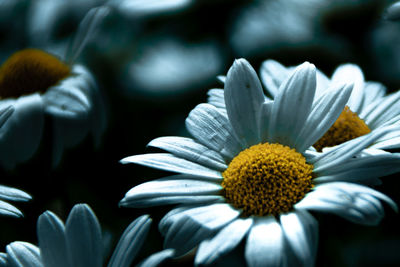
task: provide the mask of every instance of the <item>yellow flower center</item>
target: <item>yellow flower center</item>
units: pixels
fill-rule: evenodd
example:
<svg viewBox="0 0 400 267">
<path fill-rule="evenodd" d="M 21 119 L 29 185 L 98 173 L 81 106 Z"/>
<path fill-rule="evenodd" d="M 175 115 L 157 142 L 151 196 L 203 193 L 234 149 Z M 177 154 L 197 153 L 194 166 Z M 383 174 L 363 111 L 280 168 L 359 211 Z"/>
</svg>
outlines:
<svg viewBox="0 0 400 267">
<path fill-rule="evenodd" d="M 369 128 L 362 119 L 359 118 L 357 114 L 351 111 L 347 105 L 344 109 L 339 117 L 335 122 L 329 129 L 313 146 L 318 151 L 322 151 L 322 148 L 327 147 L 335 146 L 340 144 L 371 132 Z"/>
<path fill-rule="evenodd" d="M 300 201 L 313 187 L 312 180 L 313 165 L 307 164 L 303 155 L 288 147 L 280 144 L 275 144 L 265 143 L 255 145 L 239 153 L 231 162 L 228 167 L 223 173 L 224 178 L 222 185 L 224 189 L 226 200 L 237 208 L 242 209 L 245 216 L 255 215 L 262 216 L 270 214 L 276 215 L 290 211 L 296 203 Z"/>
<path fill-rule="evenodd" d="M 4 62 L 0 68 L 0 98 L 17 97 L 37 92 L 42 93 L 46 91 L 50 86 L 54 85 L 62 79 L 69 75 L 70 71 L 70 67 L 55 57 L 43 51 L 35 49 L 27 49 L 16 52 L 12 55 Z"/>
</svg>

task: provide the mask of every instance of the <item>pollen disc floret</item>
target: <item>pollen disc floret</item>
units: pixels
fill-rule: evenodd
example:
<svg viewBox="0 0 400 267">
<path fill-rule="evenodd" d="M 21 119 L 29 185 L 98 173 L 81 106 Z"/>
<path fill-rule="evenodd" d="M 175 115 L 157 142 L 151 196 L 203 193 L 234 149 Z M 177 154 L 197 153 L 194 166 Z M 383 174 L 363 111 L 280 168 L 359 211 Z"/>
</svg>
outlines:
<svg viewBox="0 0 400 267">
<path fill-rule="evenodd" d="M 318 151 L 322 151 L 322 148 L 327 147 L 338 145 L 363 135 L 367 134 L 371 131 L 364 121 L 360 118 L 358 116 L 356 113 L 352 112 L 348 106 L 346 106 L 342 112 L 339 117 L 335 122 L 329 129 L 313 146 Z"/>
<path fill-rule="evenodd" d="M 42 93 L 46 91 L 49 87 L 54 85 L 62 79 L 69 75 L 70 71 L 70 67 L 58 59 L 56 57 L 38 49 L 26 49 L 17 52 L 10 56 L 3 64 L 0 68 L 0 98 L 17 97 L 37 92 Z"/>
<path fill-rule="evenodd" d="M 263 143 L 255 145 L 243 151 L 232 160 L 228 167 L 223 173 L 224 179 L 222 183 L 227 201 L 236 207 L 242 209 L 244 214 L 248 216 L 253 215 L 263 216 L 270 214 L 275 215 L 292 210 L 293 206 L 304 197 L 306 193 L 310 191 L 313 186 L 312 181 L 312 174 L 313 166 L 306 163 L 304 156 L 289 147 L 278 144 Z"/>
</svg>

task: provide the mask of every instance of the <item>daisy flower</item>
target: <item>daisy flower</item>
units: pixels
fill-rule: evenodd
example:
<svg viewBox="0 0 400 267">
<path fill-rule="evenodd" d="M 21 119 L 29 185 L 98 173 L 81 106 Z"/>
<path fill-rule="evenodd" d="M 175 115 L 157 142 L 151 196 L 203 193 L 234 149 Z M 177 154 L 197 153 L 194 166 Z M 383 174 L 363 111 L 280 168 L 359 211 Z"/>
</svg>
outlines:
<svg viewBox="0 0 400 267">
<path fill-rule="evenodd" d="M 273 101 L 264 96 L 261 84 L 254 70 L 246 60 L 240 59 L 234 62 L 227 75 L 224 91 L 214 89 L 213 94 L 223 94 L 224 104 L 219 107 L 206 103 L 201 104 L 191 111 L 186 121 L 186 126 L 193 138 L 177 137 L 161 137 L 150 142 L 149 146 L 165 150 L 170 153 L 152 153 L 132 156 L 122 159 L 121 163 L 134 163 L 179 174 L 141 184 L 131 189 L 120 202 L 121 206 L 137 208 L 171 204 L 183 204 L 171 210 L 160 222 L 159 229 L 165 237 L 164 247 L 176 249 L 176 256 L 183 255 L 198 245 L 194 264 L 211 264 L 235 248 L 245 238 L 245 249 L 244 256 L 249 266 L 310 266 L 314 263 L 317 247 L 318 232 L 316 220 L 308 211 L 330 212 L 356 223 L 371 225 L 377 225 L 384 215 L 383 201 L 389 204 L 393 209 L 397 209 L 395 203 L 385 195 L 366 186 L 348 182 L 357 179 L 368 179 L 377 175 L 385 175 L 399 170 L 400 156 L 395 154 L 355 156 L 390 129 L 383 128 L 320 153 L 310 148 L 329 128 L 341 113 L 352 91 L 352 86 L 333 83 L 319 98 L 314 99 L 316 88 L 316 68 L 311 64 L 306 62 L 295 69 L 283 83 Z"/>
<path fill-rule="evenodd" d="M 33 156 L 41 142 L 46 117 L 50 118 L 52 127 L 53 148 L 53 165 L 58 165 L 64 148 L 75 145 L 82 140 L 90 131 L 93 135 L 97 145 L 100 141 L 100 137 L 105 127 L 105 115 L 103 109 L 102 99 L 96 83 L 90 72 L 84 66 L 74 63 L 82 50 L 99 20 L 106 15 L 107 9 L 99 8 L 90 11 L 83 21 L 71 46 L 64 60 L 38 49 L 24 49 L 13 54 L 0 66 L 0 110 L 6 110 L 0 128 L 0 165 L 7 169 L 13 169 L 17 163 L 26 161 Z"/>
<path fill-rule="evenodd" d="M 15 188 L 9 187 L 4 185 L 0 185 L 0 215 L 4 216 L 17 217 L 21 217 L 23 216 L 22 212 L 12 205 L 6 202 L 7 201 L 29 201 L 31 198 L 31 196 L 25 192 Z"/>
<path fill-rule="evenodd" d="M 325 147 L 331 147 L 375 131 L 391 125 L 400 125 L 400 92 L 398 92 L 386 95 L 386 87 L 380 83 L 365 81 L 362 70 L 356 64 L 343 64 L 336 69 L 330 80 L 322 71 L 317 71 L 317 86 L 315 94 L 317 98 L 329 89 L 330 84 L 334 84 L 340 82 L 354 83 L 353 91 L 347 102 L 345 107 L 339 117 L 329 130 L 313 145 L 319 152 Z M 281 85 L 286 78 L 294 71 L 294 67 L 285 67 L 276 61 L 272 60 L 266 60 L 261 67 L 261 76 L 264 86 L 267 91 L 273 98 L 277 95 Z M 381 136 L 374 141 L 369 147 L 371 149 L 391 149 L 400 147 L 400 131 L 396 129 L 386 134 Z"/>
<path fill-rule="evenodd" d="M 88 205 L 84 204 L 79 204 L 74 206 L 69 215 L 65 225 L 55 214 L 50 211 L 45 212 L 39 216 L 37 224 L 37 232 L 39 243 L 38 247 L 30 243 L 17 241 L 6 246 L 6 253 L 0 254 L 0 266 L 15 266 L 22 267 L 27 266 L 59 267 L 82 266 L 101 267 L 106 256 L 103 252 L 103 241 L 100 225 L 94 213 Z M 129 267 L 141 248 L 147 236 L 152 221 L 148 215 L 143 215 L 131 223 L 123 233 L 107 266 L 112 267 Z M 165 250 L 151 256 L 144 261 L 142 266 L 156 266 L 173 255 L 173 250 Z"/>
</svg>

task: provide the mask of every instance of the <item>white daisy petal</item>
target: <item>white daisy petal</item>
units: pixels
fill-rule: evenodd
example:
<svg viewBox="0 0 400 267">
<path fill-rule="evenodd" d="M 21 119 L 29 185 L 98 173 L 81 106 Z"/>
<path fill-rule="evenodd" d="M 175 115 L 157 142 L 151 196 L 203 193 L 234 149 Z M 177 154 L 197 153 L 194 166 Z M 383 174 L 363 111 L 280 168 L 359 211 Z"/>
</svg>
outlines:
<svg viewBox="0 0 400 267">
<path fill-rule="evenodd" d="M 172 249 L 167 249 L 153 254 L 147 258 L 142 262 L 137 265 L 137 267 L 153 267 L 160 266 L 164 261 L 173 257 L 175 253 L 176 252 Z"/>
<path fill-rule="evenodd" d="M 17 267 L 41 267 L 43 266 L 40 259 L 40 253 L 39 248 L 29 243 L 25 242 L 13 242 L 6 246 L 6 251 L 8 255 L 8 259 L 10 266 Z"/>
<path fill-rule="evenodd" d="M 96 33 L 99 27 L 104 20 L 109 14 L 111 10 L 110 7 L 104 5 L 90 9 L 82 20 L 79 26 L 72 43 L 69 48 L 65 57 L 66 62 L 71 65 L 73 64 L 83 50 L 87 44 Z"/>
<path fill-rule="evenodd" d="M 394 210 L 398 210 L 396 204 L 389 198 L 383 194 L 370 188 L 361 185 L 343 182 L 332 182 L 315 186 L 315 190 L 307 194 L 305 198 L 295 205 L 295 208 L 301 208 L 323 212 L 331 212 L 346 219 L 356 223 L 368 225 L 377 225 L 383 217 L 384 211 L 382 204 L 375 199 L 378 199 L 384 201 L 390 205 Z"/>
<path fill-rule="evenodd" d="M 378 139 L 375 144 L 371 145 L 371 148 L 380 149 L 392 149 L 400 147 L 400 137 L 396 137 L 386 140 L 380 140 Z"/>
<path fill-rule="evenodd" d="M 389 95 L 382 99 L 377 99 L 368 106 L 363 111 L 359 116 L 364 119 L 366 123 L 370 128 L 374 129 L 388 120 L 392 118 L 400 113 L 399 109 L 400 105 L 400 92 L 396 92 L 396 93 Z"/>
<path fill-rule="evenodd" d="M 163 170 L 173 172 L 194 175 L 200 176 L 204 176 L 218 181 L 222 179 L 221 173 L 203 166 L 181 158 L 172 155 L 167 153 L 152 153 L 150 154 L 146 154 L 130 156 L 123 159 L 120 162 L 124 164 L 129 163 L 134 163 L 145 166 Z"/>
<path fill-rule="evenodd" d="M 206 227 L 211 229 L 215 229 L 219 227 L 228 223 L 234 219 L 239 216 L 240 212 L 232 207 L 230 204 L 224 203 L 217 203 L 206 206 L 195 208 L 189 210 L 184 212 L 184 216 L 190 217 L 197 223 L 199 223 Z"/>
<path fill-rule="evenodd" d="M 226 80 L 226 76 L 224 75 L 219 75 L 218 74 L 217 79 L 220 83 L 224 84 Z"/>
<path fill-rule="evenodd" d="M 254 219 L 254 224 L 249 232 L 246 244 L 245 251 L 245 256 L 247 264 L 251 267 L 266 266 L 281 266 L 284 246 L 284 238 L 281 227 L 274 217 L 271 216 L 267 217 L 262 217 Z"/>
<path fill-rule="evenodd" d="M 143 215 L 131 223 L 126 229 L 122 235 L 120 239 L 108 264 L 108 267 L 129 267 L 136 256 L 138 252 L 142 246 L 149 231 L 152 219 L 150 219 L 148 215 Z"/>
<path fill-rule="evenodd" d="M 400 114 L 400 96 L 398 95 L 394 95 L 397 97 L 392 97 L 393 99 L 389 96 L 386 98 L 382 100 L 381 105 L 380 105 L 370 114 L 366 120 L 370 128 L 374 129 L 378 127 L 379 127 Z M 395 101 L 390 103 L 385 101 L 387 99 Z"/>
<path fill-rule="evenodd" d="M 337 167 L 319 172 L 317 176 L 314 180 L 314 182 L 319 182 L 339 181 L 358 182 L 363 183 L 364 181 L 368 181 L 377 177 L 381 177 L 389 175 L 400 171 L 400 154 L 388 153 L 387 154 L 377 155 L 367 155 L 363 157 L 359 158 L 353 158 L 346 161 L 337 166 Z"/>
<path fill-rule="evenodd" d="M 215 236 L 212 239 L 203 241 L 200 245 L 196 254 L 195 261 L 195 265 L 210 265 L 221 256 L 228 253 L 232 250 L 238 245 L 249 230 L 253 222 L 253 218 L 248 218 L 246 219 L 237 219 L 235 220 L 225 227 Z"/>
<path fill-rule="evenodd" d="M 127 192 L 126 197 L 135 198 L 143 198 L 150 197 L 167 196 L 174 195 L 172 196 L 187 195 L 201 195 L 216 194 L 222 189 L 222 185 L 212 182 L 189 179 L 175 179 L 176 176 L 170 176 L 144 183 L 137 186 Z"/>
<path fill-rule="evenodd" d="M 190 199 L 195 196 L 217 195 L 222 189 L 221 185 L 214 183 L 205 181 L 184 179 L 174 179 L 175 175 L 141 184 L 133 188 L 127 192 L 124 198 L 121 202 L 122 205 L 127 206 L 126 205 L 135 207 L 139 203 L 143 203 L 154 204 L 154 200 L 165 198 L 166 201 L 170 197 L 183 197 L 187 196 Z M 211 196 L 211 199 L 220 199 L 217 197 Z M 172 203 L 168 200 L 167 205 Z"/>
<path fill-rule="evenodd" d="M 272 101 L 266 101 L 261 105 L 260 114 L 260 137 L 262 142 L 264 142 L 267 140 L 269 140 L 269 133 L 270 121 L 269 121 L 271 114 L 272 109 L 274 105 L 274 102 Z"/>
<path fill-rule="evenodd" d="M 106 127 L 107 122 L 106 117 L 106 111 L 103 97 L 93 76 L 88 69 L 81 65 L 74 65 L 73 71 L 78 77 L 71 77 L 75 82 L 75 86 L 85 93 L 90 102 L 91 107 L 90 112 L 90 123 L 87 123 L 89 127 L 93 136 L 95 145 L 98 146 L 100 142 L 103 133 Z"/>
<path fill-rule="evenodd" d="M 14 111 L 14 107 L 11 105 L 10 105 L 3 108 L 0 111 L 0 129 L 4 124 L 10 117 L 13 113 Z"/>
<path fill-rule="evenodd" d="M 15 207 L 8 203 L 1 200 L 0 201 L 0 215 L 6 216 L 17 217 L 23 217 L 23 216 L 22 212 Z"/>
<path fill-rule="evenodd" d="M 71 266 L 68 260 L 68 253 L 66 245 L 65 233 L 65 228 L 63 223 L 56 215 L 49 211 L 47 211 L 39 216 L 37 224 L 37 232 L 39 244 L 41 259 L 43 263 L 46 267 L 67 267 Z"/>
<path fill-rule="evenodd" d="M 229 204 L 223 203 L 219 204 L 215 204 L 189 209 L 175 215 L 178 219 L 173 222 L 168 229 L 165 238 L 164 246 L 167 248 L 175 248 L 177 255 L 184 254 L 194 247 L 203 240 L 208 238 L 222 227 L 239 216 L 240 212 L 232 208 Z"/>
<path fill-rule="evenodd" d="M 31 199 L 33 198 L 30 195 L 23 191 L 18 189 L 2 185 L 0 185 L 0 199 L 8 200 L 13 201 L 27 201 Z"/>
<path fill-rule="evenodd" d="M 279 90 L 280 85 L 292 74 L 296 67 L 286 67 L 274 60 L 265 60 L 261 66 L 260 73 L 260 77 L 267 92 L 274 98 L 277 94 Z M 318 69 L 316 69 L 316 79 L 317 83 L 316 86 L 315 97 L 318 98 L 328 88 L 330 83 L 330 79 L 322 72 Z"/>
<path fill-rule="evenodd" d="M 81 118 L 87 116 L 88 111 L 92 108 L 92 90 L 95 85 L 90 73 L 86 68 L 80 65 L 74 65 L 70 76 L 63 80 L 57 85 L 52 87 L 42 96 L 45 103 L 45 108 L 47 113 L 57 117 L 74 118 Z"/>
<path fill-rule="evenodd" d="M 332 84 L 339 83 L 344 83 L 353 84 L 353 91 L 351 95 L 347 104 L 353 112 L 359 114 L 362 106 L 364 95 L 364 76 L 361 69 L 357 65 L 353 64 L 343 64 L 336 69 L 332 76 Z"/>
<path fill-rule="evenodd" d="M 159 231 L 165 236 L 167 232 L 171 225 L 177 222 L 180 218 L 184 216 L 184 212 L 198 206 L 188 205 L 183 205 L 176 208 L 175 208 L 168 212 L 160 221 L 158 227 L 159 227 Z"/>
<path fill-rule="evenodd" d="M 318 222 L 307 211 L 301 210 L 294 210 L 296 211 L 286 214 L 281 214 L 280 219 L 282 229 L 291 247 L 296 255 L 300 260 L 303 266 L 313 266 L 316 256 L 317 245 L 318 239 Z"/>
<path fill-rule="evenodd" d="M 91 132 L 93 136 L 95 145 L 98 145 L 106 125 L 106 119 L 103 101 L 93 77 L 87 69 L 80 65 L 74 65 L 71 76 L 63 80 L 61 84 L 51 88 L 43 96 L 43 100 L 45 104 L 45 112 L 51 116 L 53 127 L 53 166 L 57 165 L 65 148 L 74 146 L 80 142 Z"/>
<path fill-rule="evenodd" d="M 304 124 L 308 117 L 311 110 L 312 104 L 314 97 L 316 85 L 316 73 L 315 66 L 307 62 L 305 62 L 297 68 L 289 78 L 283 82 L 277 96 L 275 97 L 274 104 L 272 108 L 269 123 L 269 131 L 268 142 L 273 143 L 279 143 L 297 149 L 295 145 L 295 140 L 298 135 L 304 126 Z M 287 107 L 296 107 L 296 113 L 292 109 Z"/>
<path fill-rule="evenodd" d="M 291 71 L 284 66 L 278 62 L 274 60 L 267 60 L 262 63 L 260 70 L 260 76 L 261 80 L 267 91 L 272 97 L 273 98 L 278 94 L 279 88 L 280 86 L 286 78 L 290 75 Z"/>
<path fill-rule="evenodd" d="M 227 166 L 223 158 L 215 151 L 211 150 L 190 138 L 178 137 L 162 137 L 152 140 L 147 146 L 157 147 L 173 154 L 178 157 L 200 164 L 219 171 L 224 171 L 227 167 Z"/>
<path fill-rule="evenodd" d="M 102 237 L 99 223 L 93 212 L 87 204 L 79 204 L 74 206 L 69 215 L 66 224 L 66 231 L 65 229 L 67 245 L 72 266 L 81 267 L 91 266 L 96 267 L 101 267 L 103 258 L 102 255 Z M 85 239 L 85 243 L 81 241 Z"/>
<path fill-rule="evenodd" d="M 393 116 L 389 116 L 392 118 L 388 118 L 383 122 L 378 126 L 380 127 L 384 127 L 392 125 L 396 125 L 400 124 L 400 114 Z M 396 136 L 392 136 L 389 138 L 400 136 L 400 132 L 398 132 L 394 135 Z M 392 132 L 391 134 L 393 134 Z"/>
<path fill-rule="evenodd" d="M 246 147 L 256 144 L 260 142 L 258 120 L 261 106 L 264 101 L 264 96 L 260 82 L 255 71 L 247 61 L 243 59 L 235 60 L 235 61 L 231 68 L 229 69 L 224 89 L 224 93 L 227 112 L 231 125 L 240 141 Z"/>
<path fill-rule="evenodd" d="M 221 196 L 215 195 L 193 196 L 176 196 L 156 197 L 138 200 L 132 200 L 125 198 L 120 201 L 120 206 L 136 208 L 143 208 L 157 206 L 161 205 L 180 204 L 203 204 L 216 202 L 220 202 L 225 199 Z"/>
<path fill-rule="evenodd" d="M 17 163 L 26 161 L 32 157 L 38 148 L 41 140 L 44 125 L 43 106 L 43 102 L 39 94 L 30 94 L 32 95 L 20 97 L 14 101 L 4 101 L 0 107 L 0 108 L 7 107 L 12 104 L 14 108 L 13 114 L 6 115 L 12 111 L 7 111 L 5 116 L 10 116 L 4 123 L 0 129 L 0 164 L 7 169 L 12 169 Z"/>
<path fill-rule="evenodd" d="M 366 82 L 364 85 L 364 90 L 363 88 L 364 94 L 364 99 L 362 107 L 360 110 L 359 114 L 362 114 L 364 109 L 370 104 L 376 100 L 378 99 L 382 99 L 386 93 L 386 88 L 383 84 L 376 82 Z"/>
<path fill-rule="evenodd" d="M 180 256 L 186 254 L 191 250 L 203 240 L 209 238 L 213 233 L 213 231 L 207 228 L 202 227 L 202 225 L 193 222 L 192 218 L 185 216 L 183 216 L 172 225 L 169 230 L 164 240 L 164 248 L 174 248 L 176 256 Z"/>
<path fill-rule="evenodd" d="M 196 108 L 191 111 L 186 121 L 186 126 L 188 130 L 199 142 L 213 150 L 218 152 L 227 159 L 230 160 L 242 150 L 242 146 L 235 137 L 235 134 L 226 116 L 221 113 L 217 108 L 209 104 L 199 104 Z"/>
<path fill-rule="evenodd" d="M 65 79 L 60 85 L 52 87 L 44 94 L 43 94 L 42 98 L 45 104 L 45 111 L 48 113 L 58 117 L 72 118 L 81 118 L 87 116 L 88 110 L 92 107 L 86 95 L 72 84 L 75 81 L 72 79 Z"/>
<path fill-rule="evenodd" d="M 380 128 L 368 134 L 346 142 L 331 148 L 328 152 L 321 153 L 321 155 L 314 158 L 309 162 L 314 165 L 314 172 L 317 173 L 333 168 L 346 161 L 350 158 L 357 154 L 369 146 L 375 141 L 386 134 L 398 129 L 394 126 L 389 127 Z"/>
<path fill-rule="evenodd" d="M 226 109 L 224 95 L 224 90 L 222 89 L 210 89 L 207 94 L 208 96 L 207 102 L 212 105 L 213 105 L 218 108 L 222 109 Z"/>
<path fill-rule="evenodd" d="M 0 253 L 0 266 L 3 267 L 7 267 L 9 266 L 8 261 L 7 257 L 8 259 L 8 257 L 6 253 Z"/>
<path fill-rule="evenodd" d="M 46 107 L 46 112 L 55 116 L 59 117 L 63 117 L 69 119 L 81 118 L 87 116 L 87 112 L 90 108 L 90 104 L 86 103 L 82 103 L 80 99 L 73 93 L 82 93 L 76 90 L 71 90 L 61 87 L 56 87 L 47 92 L 43 97 Z"/>
<path fill-rule="evenodd" d="M 348 100 L 352 90 L 352 86 L 346 85 L 335 86 L 334 84 L 333 88 L 328 89 L 314 104 L 308 118 L 304 124 L 303 128 L 296 139 L 295 144 L 296 150 L 301 153 L 308 148 L 317 142 L 333 124 L 339 116 Z"/>
</svg>

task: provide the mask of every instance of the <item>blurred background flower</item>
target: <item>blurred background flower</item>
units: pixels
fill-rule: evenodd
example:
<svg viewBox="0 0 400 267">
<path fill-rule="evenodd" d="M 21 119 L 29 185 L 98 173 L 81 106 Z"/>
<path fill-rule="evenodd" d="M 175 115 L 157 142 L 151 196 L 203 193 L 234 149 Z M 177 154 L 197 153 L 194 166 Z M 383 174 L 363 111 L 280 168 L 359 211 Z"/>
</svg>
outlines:
<svg viewBox="0 0 400 267">
<path fill-rule="evenodd" d="M 209 84 L 214 81 L 216 76 L 223 71 L 223 60 L 224 54 L 223 49 L 214 42 L 192 43 L 174 39 L 161 39 L 159 37 L 154 41 L 146 42 L 142 47 L 138 48 L 138 55 L 133 58 L 126 68 L 125 76 L 121 78 L 122 84 L 126 95 L 133 97 L 147 94 L 153 97 L 175 97 L 192 88 L 201 88 Z"/>
</svg>

